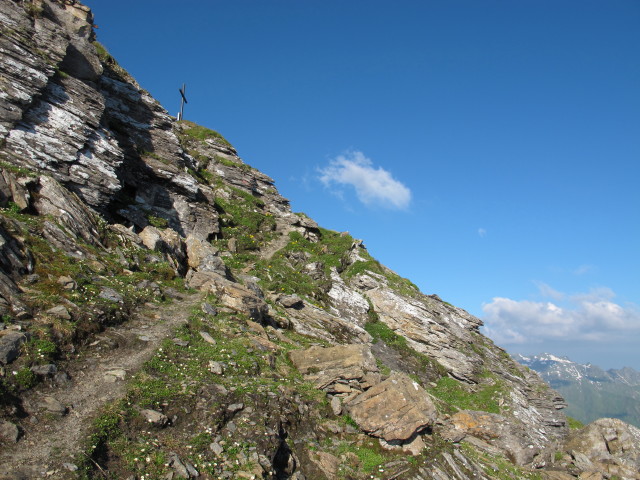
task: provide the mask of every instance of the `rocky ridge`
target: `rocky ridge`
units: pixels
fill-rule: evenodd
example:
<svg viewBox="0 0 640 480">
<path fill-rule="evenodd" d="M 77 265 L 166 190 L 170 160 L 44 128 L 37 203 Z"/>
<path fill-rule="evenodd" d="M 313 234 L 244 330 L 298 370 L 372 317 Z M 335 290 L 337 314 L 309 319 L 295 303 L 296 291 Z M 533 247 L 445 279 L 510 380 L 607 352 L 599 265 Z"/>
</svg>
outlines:
<svg viewBox="0 0 640 480">
<path fill-rule="evenodd" d="M 90 10 L 74 0 L 2 0 L 0 48 L 0 136 L 0 312 L 3 322 L 0 332 L 2 473 L 5 478 L 91 478 L 111 475 L 120 478 L 404 478 L 408 479 L 535 478 L 638 478 L 637 430 L 622 423 L 599 423 L 569 437 L 563 399 L 534 373 L 521 366 L 479 332 L 480 320 L 432 295 L 427 295 L 371 257 L 362 241 L 322 228 L 303 214 L 294 214 L 269 177 L 245 164 L 222 135 L 186 121 L 176 121 L 128 75 L 95 39 Z M 122 354 L 129 344 L 124 331 L 141 309 L 157 309 L 159 322 L 181 307 L 189 311 L 187 321 L 164 339 L 139 333 L 136 338 L 156 350 L 148 360 L 124 374 L 115 366 L 101 381 L 122 384 L 120 394 L 82 412 L 82 398 L 59 401 L 69 382 L 79 388 L 101 356 Z M 79 450 L 52 449 L 44 456 L 40 439 L 70 427 L 70 417 L 83 412 L 77 431 L 86 438 Z M 195 308 L 185 303 L 185 288 L 203 295 Z"/>
</svg>

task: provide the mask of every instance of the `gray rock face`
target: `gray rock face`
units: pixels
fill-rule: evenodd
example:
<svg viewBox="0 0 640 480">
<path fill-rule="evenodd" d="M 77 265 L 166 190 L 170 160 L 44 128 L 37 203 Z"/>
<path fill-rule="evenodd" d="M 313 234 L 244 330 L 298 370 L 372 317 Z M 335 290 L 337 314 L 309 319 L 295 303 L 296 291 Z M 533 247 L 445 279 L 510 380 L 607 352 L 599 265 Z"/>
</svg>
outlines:
<svg viewBox="0 0 640 480">
<path fill-rule="evenodd" d="M 10 221 L 0 217 L 0 301 L 0 310 L 3 310 L 2 304 L 6 305 L 5 309 L 9 311 L 9 304 L 14 312 L 26 312 L 27 308 L 20 298 L 20 291 L 15 283 L 26 275 L 33 271 L 33 259 L 20 240 L 9 231 L 19 229 L 13 225 Z"/>
<path fill-rule="evenodd" d="M 96 214 L 92 211 L 73 194 L 52 178 L 45 176 L 39 178 L 36 190 L 38 195 L 32 205 L 40 215 L 48 215 L 58 220 L 61 225 L 78 239 L 82 239 L 88 243 L 100 246 L 97 218 Z"/>
<path fill-rule="evenodd" d="M 367 295 L 370 299 L 381 320 L 398 333 L 408 338 L 411 344 L 416 350 L 424 353 L 436 359 L 455 376 L 462 379 L 470 379 L 481 363 L 481 357 L 465 351 L 463 345 L 474 341 L 472 333 L 476 331 L 481 324 L 479 320 L 461 311 L 449 311 L 444 304 L 439 304 L 426 298 L 411 298 L 403 296 L 383 285 L 367 291 Z"/>
<path fill-rule="evenodd" d="M 344 319 L 349 320 L 360 326 L 364 326 L 368 319 L 367 314 L 369 310 L 369 305 L 367 301 L 360 293 L 353 289 L 348 288 L 335 269 L 332 269 L 331 274 L 332 283 L 328 295 L 335 312 Z"/>
</svg>

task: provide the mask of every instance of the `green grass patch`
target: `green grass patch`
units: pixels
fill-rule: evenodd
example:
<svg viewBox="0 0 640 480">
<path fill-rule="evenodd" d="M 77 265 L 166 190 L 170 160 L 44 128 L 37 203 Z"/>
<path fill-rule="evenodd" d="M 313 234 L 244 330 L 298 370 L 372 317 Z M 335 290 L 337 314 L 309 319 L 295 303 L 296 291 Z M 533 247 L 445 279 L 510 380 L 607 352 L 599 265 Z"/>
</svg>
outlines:
<svg viewBox="0 0 640 480">
<path fill-rule="evenodd" d="M 432 394 L 450 406 L 462 410 L 475 410 L 484 411 L 490 413 L 500 413 L 499 399 L 504 393 L 504 387 L 501 382 L 497 380 L 493 380 L 493 384 L 481 385 L 476 385 L 474 391 L 471 390 L 472 387 L 450 377 L 443 377 L 437 382 L 437 386 L 428 389 Z"/>
<path fill-rule="evenodd" d="M 360 462 L 359 468 L 365 473 L 369 474 L 379 469 L 379 467 L 387 461 L 387 455 L 384 455 L 379 445 L 370 440 L 364 445 L 359 445 L 348 443 L 341 443 L 337 450 L 337 454 L 343 454 L 349 452 L 354 453 L 358 458 Z"/>
<path fill-rule="evenodd" d="M 218 478 L 224 470 L 237 471 L 246 470 L 253 464 L 249 456 L 258 448 L 251 437 L 224 436 L 220 443 L 224 450 L 218 457 L 208 448 L 223 425 L 225 406 L 231 403 L 244 402 L 246 406 L 271 405 L 275 396 L 282 396 L 284 391 L 298 402 L 303 401 L 315 411 L 327 416 L 330 409 L 325 393 L 304 380 L 291 363 L 284 348 L 300 348 L 300 346 L 273 340 L 284 349 L 274 354 L 276 362 L 251 342 L 252 334 L 248 333 L 244 315 L 219 312 L 217 316 L 204 315 L 199 308 L 194 308 L 188 324 L 177 330 L 173 336 L 188 342 L 188 346 L 181 346 L 168 339 L 130 382 L 124 399 L 108 408 L 108 412 L 95 423 L 88 453 L 96 463 L 105 458 L 111 458 L 110 468 L 116 465 L 119 473 L 125 472 L 148 478 L 160 478 L 167 474 L 168 452 L 177 452 L 183 461 L 189 461 L 203 474 Z M 143 407 L 165 412 L 170 418 L 172 410 L 181 419 L 194 409 L 204 415 L 201 428 L 194 429 L 175 426 L 160 430 L 152 430 L 137 412 Z M 196 405 L 203 391 L 210 391 L 213 384 L 221 385 L 203 408 Z M 216 375 L 209 370 L 210 361 L 220 362 L 224 367 L 224 375 Z M 215 339 L 215 344 L 208 343 L 200 336 L 199 331 L 206 331 Z M 252 436 L 257 429 L 264 436 L 261 425 L 248 427 Z M 242 421 L 236 419 L 238 429 L 242 428 Z M 209 297 L 207 301 L 215 305 L 215 299 Z"/>
<path fill-rule="evenodd" d="M 182 133 L 185 135 L 198 140 L 204 141 L 208 139 L 211 139 L 225 146 L 231 147 L 231 144 L 219 133 L 215 131 L 186 120 L 182 120 L 181 123 L 189 128 L 183 129 Z"/>
<path fill-rule="evenodd" d="M 0 161 L 0 169 L 2 169 L 11 172 L 20 176 L 29 176 L 31 177 L 36 176 L 36 173 L 28 168 L 20 167 L 4 161 Z"/>
<path fill-rule="evenodd" d="M 489 454 L 478 450 L 474 447 L 466 442 L 462 442 L 461 447 L 465 456 L 479 463 L 489 478 L 497 480 L 511 480 L 515 479 L 530 480 L 542 480 L 542 474 L 538 472 L 529 470 L 523 467 L 519 467 L 515 465 L 506 458 L 502 456 Z"/>
<path fill-rule="evenodd" d="M 214 160 L 218 163 L 225 166 L 233 168 L 237 168 L 245 172 L 249 171 L 254 170 L 252 167 L 244 163 L 239 162 L 235 162 L 231 160 L 224 157 L 218 155 L 214 155 Z"/>
<path fill-rule="evenodd" d="M 388 283 L 389 287 L 402 295 L 413 297 L 420 293 L 418 287 L 409 280 L 398 275 L 382 265 L 376 260 L 371 257 L 365 250 L 360 255 L 367 258 L 364 260 L 358 260 L 348 267 L 343 274 L 344 279 L 349 279 L 360 274 L 373 273 L 384 276 Z"/>
<path fill-rule="evenodd" d="M 572 417 L 567 416 L 567 423 L 570 429 L 572 430 L 579 429 L 584 427 L 584 423 Z"/>
</svg>

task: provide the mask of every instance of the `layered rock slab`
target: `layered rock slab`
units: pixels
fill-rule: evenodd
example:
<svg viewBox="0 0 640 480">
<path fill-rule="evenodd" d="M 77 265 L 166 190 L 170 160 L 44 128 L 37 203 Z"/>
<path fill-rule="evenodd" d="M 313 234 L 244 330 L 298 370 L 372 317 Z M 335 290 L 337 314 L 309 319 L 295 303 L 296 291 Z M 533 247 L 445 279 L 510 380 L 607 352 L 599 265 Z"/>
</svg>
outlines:
<svg viewBox="0 0 640 480">
<path fill-rule="evenodd" d="M 330 385 L 340 381 L 359 380 L 363 379 L 367 373 L 378 371 L 375 359 L 368 346 L 363 344 L 354 344 L 352 345 L 344 345 L 327 348 L 314 346 L 308 349 L 291 351 L 289 355 L 296 368 L 319 389 L 325 389 Z"/>
<path fill-rule="evenodd" d="M 501 415 L 479 411 L 463 410 L 453 415 L 441 428 L 439 432 L 444 439 L 455 442 L 464 440 L 483 450 L 494 453 L 494 448 L 506 455 L 517 465 L 524 465 L 532 462 L 534 458 L 540 451 L 536 444 L 536 440 L 525 430 L 524 426 Z"/>
<path fill-rule="evenodd" d="M 348 410 L 350 415 L 358 424 L 361 429 L 371 435 L 382 438 L 388 442 L 397 442 L 406 441 L 433 423 L 436 417 L 436 409 L 428 393 L 406 375 L 394 372 L 389 378 L 367 390 L 348 403 Z"/>
<path fill-rule="evenodd" d="M 364 432 L 392 443 L 403 443 L 414 440 L 416 435 L 434 422 L 437 414 L 436 409 L 428 393 L 406 375 L 395 372 L 382 382 L 377 368 L 375 359 L 368 345 L 354 344 L 326 348 L 314 346 L 308 349 L 291 351 L 289 355 L 293 363 L 304 376 L 306 380 L 312 381 L 317 388 L 340 394 L 340 386 L 344 386 L 345 392 L 352 393 L 344 399 L 346 410 Z M 357 389 L 348 387 L 355 382 Z"/>
</svg>

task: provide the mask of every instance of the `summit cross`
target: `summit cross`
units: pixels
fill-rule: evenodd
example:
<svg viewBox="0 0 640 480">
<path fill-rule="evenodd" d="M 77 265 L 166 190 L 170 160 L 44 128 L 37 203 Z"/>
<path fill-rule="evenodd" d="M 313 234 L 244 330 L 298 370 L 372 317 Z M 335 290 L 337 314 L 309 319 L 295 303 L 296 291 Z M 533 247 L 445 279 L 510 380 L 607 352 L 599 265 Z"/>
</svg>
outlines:
<svg viewBox="0 0 640 480">
<path fill-rule="evenodd" d="M 184 104 L 188 103 L 186 97 L 186 84 L 183 84 L 182 88 L 179 91 L 181 95 L 181 99 L 180 110 L 178 114 L 177 120 L 180 121 L 184 118 L 183 117 Z"/>
</svg>

